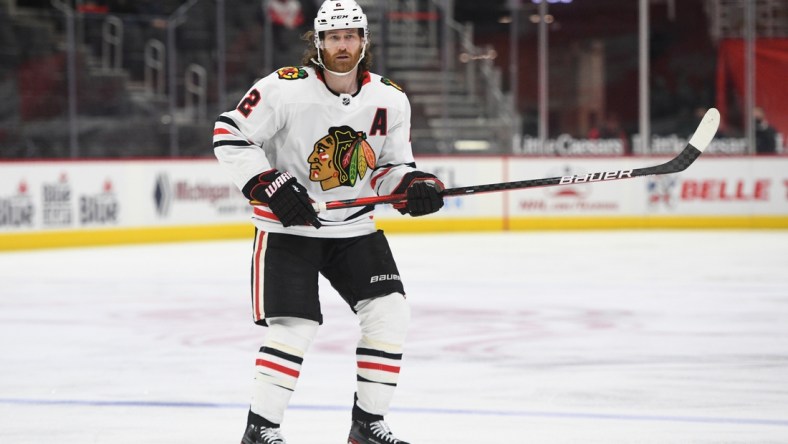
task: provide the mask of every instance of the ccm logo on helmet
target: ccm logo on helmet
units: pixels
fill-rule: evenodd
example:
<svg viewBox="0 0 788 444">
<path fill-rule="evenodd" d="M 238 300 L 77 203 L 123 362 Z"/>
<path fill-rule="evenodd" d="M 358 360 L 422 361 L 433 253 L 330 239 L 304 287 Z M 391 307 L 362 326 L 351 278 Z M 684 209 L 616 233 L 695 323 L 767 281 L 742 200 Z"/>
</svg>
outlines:
<svg viewBox="0 0 788 444">
<path fill-rule="evenodd" d="M 331 18 L 329 19 L 334 20 L 345 19 L 349 17 L 348 15 L 339 15 L 335 16 L 331 16 Z"/>
<path fill-rule="evenodd" d="M 382 275 L 372 276 L 370 280 L 370 283 L 374 283 L 382 281 L 389 281 L 393 280 L 400 281 L 401 279 L 399 275 L 395 274 L 384 274 Z"/>
</svg>

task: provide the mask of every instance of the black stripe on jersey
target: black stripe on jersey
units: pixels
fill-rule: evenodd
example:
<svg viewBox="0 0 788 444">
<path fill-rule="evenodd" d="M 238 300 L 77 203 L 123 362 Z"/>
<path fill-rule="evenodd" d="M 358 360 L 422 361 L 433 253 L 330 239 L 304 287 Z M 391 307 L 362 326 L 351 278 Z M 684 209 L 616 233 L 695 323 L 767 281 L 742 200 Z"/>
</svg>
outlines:
<svg viewBox="0 0 788 444">
<path fill-rule="evenodd" d="M 398 354 L 390 353 L 378 350 L 366 348 L 360 348 L 360 347 L 356 349 L 356 354 L 359 355 L 380 357 L 389 359 L 400 360 L 402 359 L 402 354 Z"/>
<path fill-rule="evenodd" d="M 274 348 L 264 346 L 259 349 L 260 353 L 268 354 L 300 365 L 303 363 L 303 358 L 293 355 L 284 352 Z"/>
<path fill-rule="evenodd" d="M 344 221 L 348 221 L 359 217 L 374 210 L 374 205 L 369 205 L 364 207 L 360 210 L 354 213 L 350 216 L 345 219 Z"/>
<path fill-rule="evenodd" d="M 400 164 L 391 164 L 377 165 L 374 169 L 374 171 L 381 170 L 379 169 L 392 168 L 397 166 L 404 165 L 413 168 L 417 168 L 415 162 L 408 162 L 410 163 Z"/>
<path fill-rule="evenodd" d="M 215 148 L 221 146 L 251 146 L 251 145 L 248 141 L 236 140 L 227 140 L 223 141 L 220 141 L 214 142 L 213 147 Z"/>
<path fill-rule="evenodd" d="M 238 126 L 235 121 L 230 118 L 226 116 L 222 116 L 218 117 L 217 122 L 221 122 L 231 126 L 240 131 L 239 127 Z"/>
<path fill-rule="evenodd" d="M 357 375 L 357 381 L 360 382 L 372 383 L 376 384 L 380 384 L 395 387 L 398 385 L 395 383 L 387 383 L 369 380 L 360 376 L 361 375 Z"/>
</svg>

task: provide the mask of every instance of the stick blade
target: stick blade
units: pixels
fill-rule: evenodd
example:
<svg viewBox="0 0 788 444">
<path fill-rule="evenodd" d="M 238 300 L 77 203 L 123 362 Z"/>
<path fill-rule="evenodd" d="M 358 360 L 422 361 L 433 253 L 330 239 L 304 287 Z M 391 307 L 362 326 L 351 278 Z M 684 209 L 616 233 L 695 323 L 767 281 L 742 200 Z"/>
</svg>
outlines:
<svg viewBox="0 0 788 444">
<path fill-rule="evenodd" d="M 701 152 L 707 147 L 717 132 L 720 122 L 720 112 L 715 108 L 710 108 L 705 114 L 695 132 L 688 142 L 690 144 Z"/>
</svg>

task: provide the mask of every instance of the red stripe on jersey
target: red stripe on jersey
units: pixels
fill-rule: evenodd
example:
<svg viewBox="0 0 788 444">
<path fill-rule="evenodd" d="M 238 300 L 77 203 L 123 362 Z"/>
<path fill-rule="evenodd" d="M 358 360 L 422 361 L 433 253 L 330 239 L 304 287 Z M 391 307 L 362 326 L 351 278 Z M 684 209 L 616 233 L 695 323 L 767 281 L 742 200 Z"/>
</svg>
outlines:
<svg viewBox="0 0 788 444">
<path fill-rule="evenodd" d="M 299 377 L 300 373 L 299 371 L 277 364 L 273 362 L 261 359 L 256 359 L 256 365 L 266 367 L 288 375 L 297 378 Z"/>
<path fill-rule="evenodd" d="M 230 134 L 231 134 L 229 131 L 223 128 L 216 128 L 213 133 L 213 135 Z"/>
<path fill-rule="evenodd" d="M 362 361 L 358 361 L 358 367 L 360 368 L 367 369 L 384 371 L 394 373 L 400 373 L 400 367 L 387 365 L 376 363 Z"/>
<path fill-rule="evenodd" d="M 276 216 L 271 212 L 266 211 L 258 207 L 253 207 L 253 211 L 255 215 L 274 220 L 279 220 L 277 216 Z"/>
<path fill-rule="evenodd" d="M 378 180 L 387 174 L 391 169 L 392 168 L 385 168 L 381 173 L 376 176 L 372 177 L 371 181 L 370 182 L 370 186 L 374 189 Z"/>
</svg>

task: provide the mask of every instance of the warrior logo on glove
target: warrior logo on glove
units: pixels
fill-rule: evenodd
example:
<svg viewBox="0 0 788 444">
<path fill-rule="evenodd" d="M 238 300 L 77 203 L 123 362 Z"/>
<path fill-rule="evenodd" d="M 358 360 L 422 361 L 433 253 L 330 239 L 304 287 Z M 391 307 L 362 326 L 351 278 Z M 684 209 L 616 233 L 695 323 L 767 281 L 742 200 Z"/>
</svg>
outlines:
<svg viewBox="0 0 788 444">
<path fill-rule="evenodd" d="M 376 159 L 374 151 L 366 140 L 366 134 L 355 130 L 346 125 L 338 127 L 329 127 L 328 134 L 316 142 L 313 147 L 313 151 L 307 159 L 310 165 L 310 180 L 314 182 L 320 182 L 322 190 L 326 191 L 340 186 L 354 186 L 358 179 L 363 179 L 369 170 L 376 167 Z"/>
</svg>

